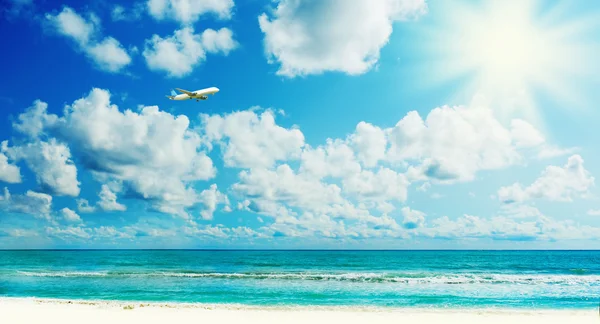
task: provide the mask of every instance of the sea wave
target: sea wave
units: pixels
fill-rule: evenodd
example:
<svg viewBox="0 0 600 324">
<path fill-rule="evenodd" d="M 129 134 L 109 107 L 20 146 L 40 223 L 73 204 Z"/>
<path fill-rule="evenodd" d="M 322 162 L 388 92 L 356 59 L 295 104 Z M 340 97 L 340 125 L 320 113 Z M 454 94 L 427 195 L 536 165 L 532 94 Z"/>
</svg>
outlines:
<svg viewBox="0 0 600 324">
<path fill-rule="evenodd" d="M 325 281 L 411 284 L 415 285 L 422 284 L 501 284 L 534 285 L 542 284 L 555 285 L 588 285 L 600 286 L 600 275 L 539 275 L 505 274 L 467 274 L 463 273 L 457 274 L 429 273 L 373 273 L 361 272 L 339 273 L 304 272 L 254 272 L 236 273 L 183 271 L 142 271 L 138 272 L 134 271 L 17 271 L 15 275 L 33 277 L 84 277 L 103 278 L 108 277 L 112 278 L 119 277 L 163 277 L 200 278 L 262 280 L 286 280 Z"/>
</svg>

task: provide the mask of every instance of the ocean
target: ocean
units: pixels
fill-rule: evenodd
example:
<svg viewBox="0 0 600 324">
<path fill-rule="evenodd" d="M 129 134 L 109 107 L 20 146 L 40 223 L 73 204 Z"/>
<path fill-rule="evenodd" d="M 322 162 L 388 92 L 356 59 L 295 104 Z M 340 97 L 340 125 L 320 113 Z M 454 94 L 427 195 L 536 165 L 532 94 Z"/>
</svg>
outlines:
<svg viewBox="0 0 600 324">
<path fill-rule="evenodd" d="M 184 303 L 237 304 L 257 306 L 354 306 L 440 308 L 596 309 L 600 301 L 600 251 L 209 251 L 187 250 L 45 250 L 41 251 L 0 251 L 0 297 L 33 297 L 40 298 Z"/>
</svg>

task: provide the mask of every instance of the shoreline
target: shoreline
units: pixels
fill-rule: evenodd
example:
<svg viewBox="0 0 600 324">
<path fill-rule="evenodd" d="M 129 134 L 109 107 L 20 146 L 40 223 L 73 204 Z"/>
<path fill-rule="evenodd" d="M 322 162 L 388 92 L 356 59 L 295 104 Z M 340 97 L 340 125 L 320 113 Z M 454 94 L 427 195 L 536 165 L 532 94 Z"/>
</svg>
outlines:
<svg viewBox="0 0 600 324">
<path fill-rule="evenodd" d="M 44 323 L 76 324 L 85 323 L 111 324 L 122 323 L 171 323 L 178 324 L 206 322 L 211 323 L 243 323 L 252 324 L 285 323 L 392 323 L 421 324 L 426 323 L 455 324 L 504 324 L 508 322 L 512 324 L 555 324 L 574 323 L 583 324 L 600 323 L 600 319 L 597 309 L 593 310 L 484 309 L 386 308 L 376 307 L 330 306 L 320 307 L 306 306 L 279 307 L 190 303 L 184 304 L 162 303 L 147 303 L 116 301 L 96 301 L 35 298 L 0 297 L 0 318 L 3 323 Z"/>
<path fill-rule="evenodd" d="M 599 308 L 580 309 L 542 308 L 480 307 L 408 307 L 353 305 L 258 305 L 233 303 L 174 302 L 122 300 L 76 299 L 62 298 L 24 297 L 0 297 L 0 304 L 31 305 L 66 305 L 97 306 L 103 308 L 127 309 L 148 308 L 187 309 L 214 310 L 249 311 L 276 311 L 299 312 L 315 311 L 338 312 L 350 311 L 354 312 L 395 313 L 444 313 L 511 314 L 519 315 L 550 314 L 560 313 L 565 314 L 589 314 L 593 313 L 600 316 Z"/>
</svg>

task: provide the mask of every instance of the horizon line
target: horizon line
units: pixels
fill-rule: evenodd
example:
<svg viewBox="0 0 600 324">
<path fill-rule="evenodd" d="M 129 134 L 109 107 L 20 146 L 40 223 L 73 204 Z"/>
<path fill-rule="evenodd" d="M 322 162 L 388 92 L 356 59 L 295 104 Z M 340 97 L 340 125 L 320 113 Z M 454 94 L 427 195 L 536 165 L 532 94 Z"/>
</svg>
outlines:
<svg viewBox="0 0 600 324">
<path fill-rule="evenodd" d="M 593 252 L 600 251 L 600 249 L 249 249 L 245 248 L 235 249 L 203 248 L 123 248 L 56 248 L 22 249 L 0 249 L 0 252 L 9 251 L 221 251 L 225 252 L 229 251 L 233 252 L 238 251 L 261 251 L 270 252 L 268 251 L 297 252 L 368 252 L 416 252 L 420 251 L 425 252 L 439 252 L 466 251 L 489 252 L 498 251 L 496 252 L 509 251 L 519 251 L 523 252 L 530 251 L 536 251 L 540 252 L 551 251 L 562 251 L 566 252 L 570 251 Z"/>
</svg>

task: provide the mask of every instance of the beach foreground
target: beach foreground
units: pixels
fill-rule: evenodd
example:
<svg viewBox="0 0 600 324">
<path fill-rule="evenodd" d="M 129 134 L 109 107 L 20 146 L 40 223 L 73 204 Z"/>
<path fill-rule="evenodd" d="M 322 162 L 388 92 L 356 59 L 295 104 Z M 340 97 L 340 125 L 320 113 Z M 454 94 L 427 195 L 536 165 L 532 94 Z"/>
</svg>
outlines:
<svg viewBox="0 0 600 324">
<path fill-rule="evenodd" d="M 21 323 L 59 323 L 63 324 L 76 323 L 174 323 L 178 324 L 193 323 L 244 323 L 248 324 L 289 323 L 412 323 L 476 324 L 525 323 L 529 324 L 600 323 L 600 318 L 597 312 L 579 310 L 575 311 L 561 310 L 535 311 L 501 310 L 444 310 L 335 308 L 312 309 L 308 308 L 262 308 L 226 306 L 213 306 L 198 304 L 185 304 L 181 305 L 114 302 L 63 301 L 37 299 L 5 298 L 0 300 L 0 319 L 2 323 L 12 324 Z"/>
</svg>

